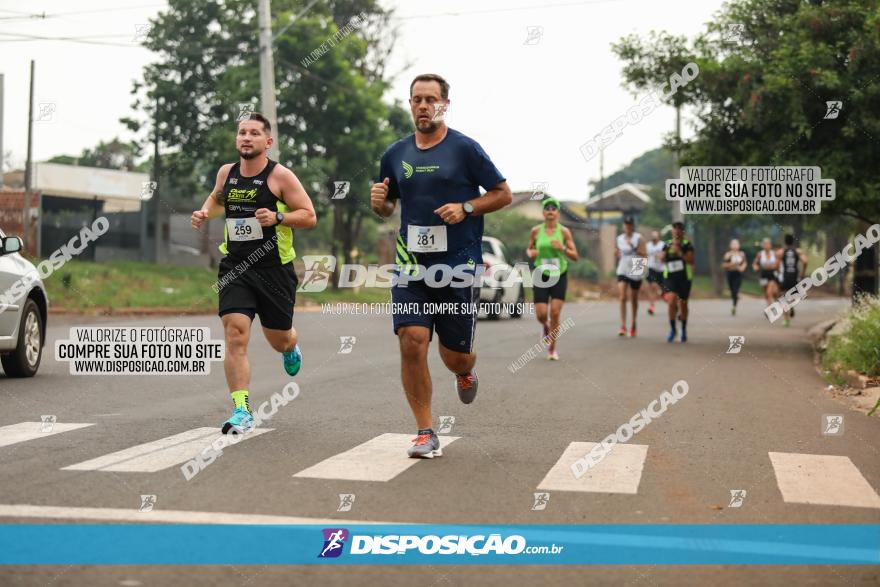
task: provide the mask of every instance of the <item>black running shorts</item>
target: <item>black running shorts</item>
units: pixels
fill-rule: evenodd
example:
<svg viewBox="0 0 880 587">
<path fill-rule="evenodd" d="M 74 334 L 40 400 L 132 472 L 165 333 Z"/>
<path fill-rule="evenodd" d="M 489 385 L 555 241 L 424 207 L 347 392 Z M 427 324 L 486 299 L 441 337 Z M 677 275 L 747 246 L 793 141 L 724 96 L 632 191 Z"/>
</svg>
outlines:
<svg viewBox="0 0 880 587">
<path fill-rule="evenodd" d="M 533 284 L 533 289 L 534 303 L 549 303 L 550 298 L 564 301 L 566 296 L 567 288 L 567 271 L 560 276 L 558 281 L 553 286 L 539 286 L 537 282 Z"/>
<path fill-rule="evenodd" d="M 688 300 L 692 285 L 692 281 L 687 279 L 684 271 L 680 271 L 671 274 L 664 279 L 663 286 L 663 293 L 672 293 L 682 300 Z"/>
<path fill-rule="evenodd" d="M 617 281 L 626 283 L 632 290 L 637 291 L 640 289 L 642 283 L 642 279 L 634 279 L 627 276 L 618 274 L 617 277 Z"/>
<path fill-rule="evenodd" d="M 218 281 L 215 287 L 219 295 L 219 316 L 231 313 L 243 313 L 252 317 L 257 313 L 264 328 L 279 330 L 287 330 L 291 329 L 298 280 L 292 262 L 284 265 L 264 267 L 250 266 L 225 256 L 220 263 L 218 274 Z"/>
<path fill-rule="evenodd" d="M 649 283 L 656 283 L 662 286 L 663 282 L 663 271 L 659 270 L 651 269 L 649 267 L 647 281 Z"/>
</svg>

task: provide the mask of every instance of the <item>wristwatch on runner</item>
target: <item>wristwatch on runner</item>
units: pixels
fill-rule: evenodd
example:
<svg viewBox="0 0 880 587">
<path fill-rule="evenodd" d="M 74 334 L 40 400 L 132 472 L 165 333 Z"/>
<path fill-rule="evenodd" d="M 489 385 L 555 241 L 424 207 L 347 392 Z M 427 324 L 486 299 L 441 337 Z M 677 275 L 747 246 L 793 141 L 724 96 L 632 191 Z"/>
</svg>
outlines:
<svg viewBox="0 0 880 587">
<path fill-rule="evenodd" d="M 275 218 L 276 216 L 277 225 L 280 225 L 284 220 L 284 216 L 282 212 L 276 212 Z"/>
<path fill-rule="evenodd" d="M 474 212 L 474 208 L 470 202 L 464 202 L 462 206 L 463 206 L 463 210 L 466 215 L 468 216 Z"/>
</svg>

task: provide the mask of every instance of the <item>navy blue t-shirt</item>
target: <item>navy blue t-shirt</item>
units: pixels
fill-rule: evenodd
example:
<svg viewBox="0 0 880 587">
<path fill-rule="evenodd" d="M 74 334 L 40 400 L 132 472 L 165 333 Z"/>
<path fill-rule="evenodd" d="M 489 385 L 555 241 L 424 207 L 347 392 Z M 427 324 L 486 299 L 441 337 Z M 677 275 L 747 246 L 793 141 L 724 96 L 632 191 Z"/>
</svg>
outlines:
<svg viewBox="0 0 880 587">
<path fill-rule="evenodd" d="M 459 223 L 447 226 L 434 211 L 446 203 L 463 203 L 480 196 L 480 187 L 489 191 L 505 180 L 483 149 L 476 141 L 453 129 L 448 129 L 447 136 L 438 144 L 425 150 L 416 146 L 415 135 L 408 136 L 391 145 L 381 159 L 379 183 L 390 177 L 388 200 L 400 200 L 401 212 L 400 241 L 406 249 L 408 226 L 446 226 L 447 251 L 409 254 L 420 265 L 447 264 L 452 266 L 482 262 L 481 247 L 484 221 L 482 216 L 469 216 Z"/>
</svg>

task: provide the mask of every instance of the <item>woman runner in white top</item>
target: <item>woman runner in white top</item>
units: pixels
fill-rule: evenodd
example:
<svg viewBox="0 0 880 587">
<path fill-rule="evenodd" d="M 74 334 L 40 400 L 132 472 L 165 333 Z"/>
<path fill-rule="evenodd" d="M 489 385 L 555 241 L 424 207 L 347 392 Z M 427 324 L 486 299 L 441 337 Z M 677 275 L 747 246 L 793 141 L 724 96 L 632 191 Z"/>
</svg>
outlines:
<svg viewBox="0 0 880 587">
<path fill-rule="evenodd" d="M 630 337 L 636 337 L 636 319 L 638 307 L 638 291 L 641 286 L 642 278 L 647 272 L 646 248 L 644 240 L 639 233 L 634 231 L 634 221 L 632 217 L 625 217 L 623 226 L 624 232 L 617 237 L 615 253 L 618 259 L 617 276 L 620 305 L 621 325 L 618 336 L 627 336 L 626 321 L 626 313 L 627 291 L 631 291 L 632 319 L 631 328 L 629 332 Z"/>
<path fill-rule="evenodd" d="M 778 292 L 778 278 L 777 273 L 780 263 L 769 237 L 762 240 L 762 249 L 753 261 L 753 269 L 759 273 L 759 280 L 764 289 L 765 297 L 768 304 L 772 304 L 776 299 Z"/>
<path fill-rule="evenodd" d="M 732 239 L 730 242 L 730 248 L 724 255 L 722 264 L 722 268 L 726 271 L 726 276 L 732 299 L 731 315 L 735 315 L 738 301 L 738 295 L 742 281 L 743 273 L 748 267 L 747 257 L 744 251 L 741 251 L 739 239 Z"/>
<path fill-rule="evenodd" d="M 657 230 L 651 231 L 651 240 L 646 244 L 646 248 L 648 259 L 648 265 L 647 290 L 649 301 L 648 314 L 653 316 L 655 311 L 654 304 L 657 298 L 662 298 L 663 290 L 662 291 L 664 263 L 661 259 L 661 255 L 664 245 Z"/>
</svg>

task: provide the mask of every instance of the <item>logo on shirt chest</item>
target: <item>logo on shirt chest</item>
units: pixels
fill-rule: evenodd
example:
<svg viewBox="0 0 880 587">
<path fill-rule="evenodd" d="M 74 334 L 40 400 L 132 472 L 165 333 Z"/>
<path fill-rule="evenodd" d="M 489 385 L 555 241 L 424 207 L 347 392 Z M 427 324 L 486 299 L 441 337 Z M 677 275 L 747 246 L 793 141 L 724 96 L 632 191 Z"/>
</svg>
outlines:
<svg viewBox="0 0 880 587">
<path fill-rule="evenodd" d="M 402 165 L 404 172 L 404 178 L 407 179 L 411 178 L 414 173 L 433 173 L 440 170 L 440 165 L 423 165 L 413 166 L 405 161 L 402 161 Z"/>
<path fill-rule="evenodd" d="M 244 189 L 234 188 L 229 190 L 227 200 L 231 202 L 236 201 L 251 201 L 255 199 L 257 192 L 257 188 L 249 189 Z"/>
</svg>

